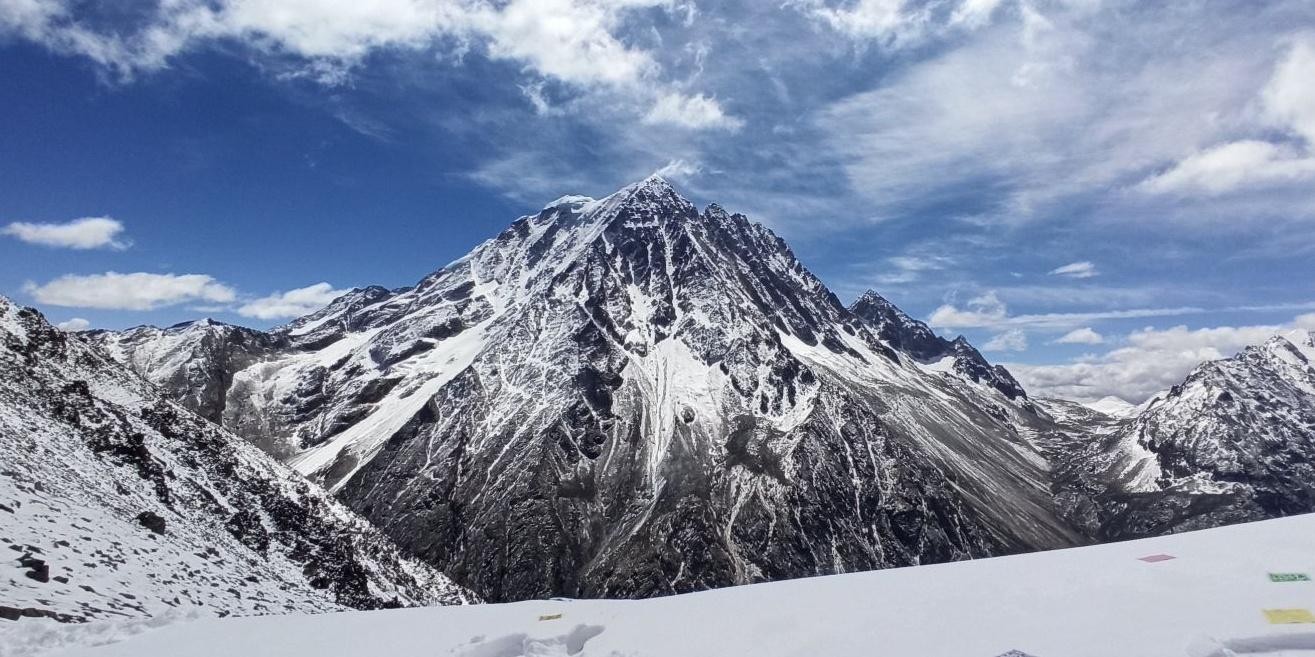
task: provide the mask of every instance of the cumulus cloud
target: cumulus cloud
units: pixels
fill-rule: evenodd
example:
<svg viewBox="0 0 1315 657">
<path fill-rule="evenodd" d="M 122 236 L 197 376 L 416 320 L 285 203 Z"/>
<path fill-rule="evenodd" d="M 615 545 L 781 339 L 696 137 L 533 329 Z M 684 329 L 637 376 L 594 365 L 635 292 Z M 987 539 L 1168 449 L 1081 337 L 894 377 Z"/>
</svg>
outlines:
<svg viewBox="0 0 1315 657">
<path fill-rule="evenodd" d="M 88 217 L 73 220 L 65 223 L 38 223 L 18 222 L 10 223 L 0 230 L 0 234 L 7 235 L 28 243 L 46 246 L 82 250 L 104 248 L 122 250 L 129 246 L 128 242 L 119 237 L 124 230 L 122 223 L 110 217 Z"/>
<path fill-rule="evenodd" d="M 276 292 L 268 296 L 250 301 L 238 307 L 237 311 L 239 315 L 265 320 L 299 317 L 313 312 L 322 308 L 350 290 L 335 289 L 325 281 L 308 286 L 283 292 Z"/>
<path fill-rule="evenodd" d="M 66 321 L 57 323 L 56 326 L 60 329 L 69 332 L 76 332 L 85 330 L 90 327 L 90 322 L 83 318 L 74 317 Z"/>
<path fill-rule="evenodd" d="M 65 275 L 43 284 L 27 283 L 23 290 L 40 303 L 58 306 L 104 309 L 133 310 L 152 310 L 185 302 L 200 301 L 227 303 L 235 300 L 238 296 L 232 288 L 217 281 L 208 275 L 190 274 L 117 273 L 112 271 L 103 274 L 85 275 Z"/>
<path fill-rule="evenodd" d="M 997 352 L 1006 351 L 1019 352 L 1026 351 L 1028 347 L 1028 341 L 1024 332 L 1020 329 L 1010 329 L 994 336 L 987 342 L 983 346 L 984 350 Z"/>
<path fill-rule="evenodd" d="M 1097 356 L 1088 356 L 1071 363 L 1056 365 L 1006 364 L 1031 394 L 1090 401 L 1112 395 L 1137 403 L 1182 381 L 1190 371 L 1203 362 L 1228 357 L 1249 345 L 1259 344 L 1291 326 L 1260 325 L 1250 326 L 1191 329 L 1181 325 L 1165 329 L 1144 328 L 1127 335 L 1126 345 Z M 1295 323 L 1307 321 L 1299 318 Z"/>
<path fill-rule="evenodd" d="M 1054 341 L 1056 344 L 1076 344 L 1095 345 L 1104 343 L 1104 339 L 1102 335 L 1089 327 L 1083 327 L 1070 331 Z"/>
<path fill-rule="evenodd" d="M 1094 264 L 1088 261 L 1081 261 L 1072 263 L 1058 267 L 1050 271 L 1049 274 L 1081 279 L 1094 277 L 1099 273 Z"/>
</svg>

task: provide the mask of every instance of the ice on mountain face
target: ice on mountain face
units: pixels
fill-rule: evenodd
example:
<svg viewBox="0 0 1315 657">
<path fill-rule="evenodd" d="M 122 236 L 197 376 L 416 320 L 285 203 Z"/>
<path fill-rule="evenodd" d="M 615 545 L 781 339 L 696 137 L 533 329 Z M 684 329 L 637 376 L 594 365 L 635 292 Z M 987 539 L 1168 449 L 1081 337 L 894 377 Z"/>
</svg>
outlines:
<svg viewBox="0 0 1315 657">
<path fill-rule="evenodd" d="M 430 567 L 403 557 L 390 542 L 358 516 L 236 436 L 161 398 L 153 386 L 110 360 L 81 339 L 49 326 L 37 312 L 0 300 L 0 530 L 0 541 L 12 557 L 0 578 L 0 613 L 73 620 L 153 616 L 171 609 L 194 609 L 203 614 L 249 614 L 461 602 L 464 592 Z"/>
</svg>

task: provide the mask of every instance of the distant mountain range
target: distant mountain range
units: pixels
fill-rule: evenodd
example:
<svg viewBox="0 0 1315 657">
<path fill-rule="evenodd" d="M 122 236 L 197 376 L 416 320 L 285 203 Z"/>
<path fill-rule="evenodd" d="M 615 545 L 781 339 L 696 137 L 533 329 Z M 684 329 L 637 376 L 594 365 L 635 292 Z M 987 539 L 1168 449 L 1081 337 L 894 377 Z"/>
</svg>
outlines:
<svg viewBox="0 0 1315 657">
<path fill-rule="evenodd" d="M 872 291 L 847 308 L 768 229 L 714 205 L 699 211 L 659 178 L 649 178 L 604 198 L 564 197 L 406 289 L 356 289 L 319 311 L 266 333 L 205 320 L 171 327 L 89 332 L 68 341 L 97 359 L 106 354 L 156 385 L 161 395 L 225 429 L 192 418 L 187 425 L 214 437 L 236 434 L 300 472 L 391 537 L 403 552 L 431 565 L 488 601 L 557 596 L 641 597 L 758 581 L 999 555 L 1161 533 L 1311 510 L 1315 444 L 1315 351 L 1310 334 L 1293 334 L 1198 370 L 1143 410 L 1031 398 L 1005 368 L 991 364 L 963 338 L 946 340 Z M 113 385 L 95 394 L 114 399 Z"/>
</svg>

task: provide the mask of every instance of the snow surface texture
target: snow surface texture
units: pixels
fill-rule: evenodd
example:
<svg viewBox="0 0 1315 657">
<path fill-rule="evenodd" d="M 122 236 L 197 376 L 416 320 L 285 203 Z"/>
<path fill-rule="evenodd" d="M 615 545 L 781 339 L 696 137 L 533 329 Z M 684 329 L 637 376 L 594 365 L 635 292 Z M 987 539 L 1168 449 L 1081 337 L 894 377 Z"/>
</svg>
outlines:
<svg viewBox="0 0 1315 657">
<path fill-rule="evenodd" d="M 401 556 L 394 545 L 368 523 L 291 470 L 240 439 L 163 398 L 157 389 L 81 340 L 49 325 L 38 313 L 0 298 L 0 550 L 6 554 L 0 572 L 0 623 L 25 625 L 41 617 L 70 621 L 154 616 L 174 609 L 214 615 L 320 611 L 400 605 L 461 603 L 465 592 L 430 567 Z"/>
<path fill-rule="evenodd" d="M 1312 571 L 1311 536 L 1315 534 L 1315 516 L 1306 515 L 1135 541 L 982 560 L 779 582 L 644 600 L 537 601 L 437 609 L 414 609 L 193 621 L 154 630 L 119 644 L 60 653 L 60 657 L 362 657 L 389 656 L 516 657 L 574 655 L 581 657 L 720 657 L 739 655 L 758 657 L 869 657 L 875 655 L 931 657 L 1022 655 L 1037 657 L 1309 657 L 1315 653 L 1315 624 L 1277 625 L 1267 623 L 1263 610 L 1315 608 L 1315 582 L 1271 583 L 1268 572 Z M 1168 553 L 1173 560 L 1145 564 L 1139 556 Z"/>
</svg>

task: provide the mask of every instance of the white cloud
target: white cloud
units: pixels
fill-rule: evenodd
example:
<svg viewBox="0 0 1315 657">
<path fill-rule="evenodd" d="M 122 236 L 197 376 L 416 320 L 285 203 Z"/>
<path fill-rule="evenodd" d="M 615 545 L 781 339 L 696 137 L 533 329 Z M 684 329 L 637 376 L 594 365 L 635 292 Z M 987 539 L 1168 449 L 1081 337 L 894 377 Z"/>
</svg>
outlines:
<svg viewBox="0 0 1315 657">
<path fill-rule="evenodd" d="M 136 310 L 150 310 L 191 301 L 202 301 L 226 303 L 234 301 L 238 295 L 232 288 L 216 281 L 209 275 L 191 274 L 182 275 L 168 274 L 106 272 L 93 275 L 65 275 L 44 284 L 27 283 L 23 289 L 38 302 L 58 306 L 105 309 Z"/>
<path fill-rule="evenodd" d="M 90 327 L 90 322 L 83 318 L 75 317 L 63 322 L 56 323 L 56 326 L 60 329 L 69 332 L 76 332 L 85 330 Z"/>
<path fill-rule="evenodd" d="M 1058 267 L 1050 271 L 1049 274 L 1081 279 L 1094 277 L 1099 273 L 1094 264 L 1088 261 L 1081 261 L 1072 263 Z"/>
<path fill-rule="evenodd" d="M 1197 151 L 1177 162 L 1167 170 L 1143 181 L 1138 188 L 1153 194 L 1200 194 L 1215 196 L 1246 190 L 1257 190 L 1315 182 L 1315 89 L 1315 39 L 1295 41 L 1283 59 L 1275 67 L 1272 75 L 1260 95 L 1262 113 L 1274 126 L 1293 134 L 1304 143 L 1303 149 L 1287 143 L 1251 139 L 1243 139 L 1215 145 Z"/>
<path fill-rule="evenodd" d="M 848 8 L 841 9 L 828 7 L 819 3 L 812 3 L 811 14 L 835 30 L 853 38 L 876 38 L 890 45 L 900 45 L 920 37 L 928 19 L 926 14 L 908 6 L 906 0 L 860 0 Z"/>
<path fill-rule="evenodd" d="M 668 124 L 692 129 L 715 128 L 731 130 L 738 130 L 743 124 L 742 120 L 726 114 L 716 100 L 702 95 L 689 96 L 674 92 L 667 92 L 659 96 L 652 108 L 644 117 L 644 122 L 650 124 Z"/>
<path fill-rule="evenodd" d="M 680 180 L 689 178 L 702 172 L 703 168 L 698 162 L 690 162 L 683 159 L 676 159 L 670 161 L 665 165 L 653 173 L 655 175 L 674 180 Z"/>
<path fill-rule="evenodd" d="M 1002 0 L 966 0 L 953 11 L 950 21 L 953 24 L 962 24 L 971 28 L 980 27 L 989 22 L 994 11 L 1002 4 Z"/>
<path fill-rule="evenodd" d="M 9 31 L 61 53 L 84 56 L 126 78 L 166 68 L 178 55 L 216 41 L 235 41 L 272 57 L 292 57 L 301 67 L 286 77 L 309 77 L 328 84 L 341 84 L 371 52 L 393 49 L 466 51 L 478 46 L 491 59 L 521 62 L 534 77 L 549 78 L 585 89 L 608 88 L 643 106 L 651 106 L 647 120 L 690 128 L 737 128 L 742 121 L 727 115 L 714 98 L 680 93 L 661 79 L 662 70 L 651 52 L 628 44 L 618 36 L 631 13 L 657 8 L 683 18 L 692 15 L 693 5 L 667 0 L 381 0 L 366 3 L 331 0 L 173 0 L 163 3 L 134 29 L 98 30 L 76 17 L 77 4 L 69 0 L 35 3 L 30 0 L 5 0 L 0 3 L 0 34 Z M 540 87 L 534 81 L 521 87 L 539 110 L 548 109 Z"/>
<path fill-rule="evenodd" d="M 928 320 L 931 326 L 939 328 L 990 328 L 1023 327 L 1049 329 L 1073 328 L 1104 320 L 1168 317 L 1212 312 L 1204 308 L 1192 307 L 1177 307 L 1122 309 L 1086 312 L 1046 313 L 1010 315 L 1006 305 L 993 290 L 969 300 L 962 309 L 954 304 L 944 304 L 933 311 Z M 1274 310 L 1276 308 L 1249 307 L 1215 308 L 1213 312 Z M 1307 304 L 1297 304 L 1299 308 Z"/>
<path fill-rule="evenodd" d="M 1098 356 L 1088 356 L 1071 363 L 1058 365 L 1006 364 L 1007 368 L 1019 379 L 1030 393 L 1037 396 L 1050 396 L 1089 401 L 1112 395 L 1137 403 L 1160 391 L 1179 383 L 1201 362 L 1229 357 L 1248 345 L 1259 344 L 1288 327 L 1259 325 L 1255 326 L 1202 328 L 1193 330 L 1183 326 L 1161 329 L 1146 328 L 1127 335 L 1127 344 Z M 1299 317 L 1296 324 L 1306 321 Z"/>
<path fill-rule="evenodd" d="M 1055 220 L 1068 216 L 1066 201 L 1099 198 L 1101 212 L 1112 217 L 1142 217 L 1153 197 L 1120 193 L 1193 153 L 1201 152 L 1273 123 L 1256 111 L 1256 101 L 1283 50 L 1275 50 L 1274 31 L 1258 16 L 1238 16 L 1241 22 L 1256 21 L 1255 30 L 1166 15 L 1169 6 L 1126 2 L 1097 11 L 1060 2 L 1018 3 L 1016 11 L 996 10 L 996 19 L 968 35 L 962 44 L 893 72 L 877 88 L 837 101 L 816 119 L 843 165 L 852 190 L 867 197 L 881 214 L 901 216 L 963 198 L 973 216 L 984 224 Z M 1241 219 L 1281 207 L 1286 217 L 1311 214 L 1310 194 L 1298 198 L 1273 199 Z M 1161 214 L 1200 222 L 1218 215 L 1181 202 Z M 1295 108 L 1306 102 L 1284 82 L 1282 96 Z"/>
<path fill-rule="evenodd" d="M 873 40 L 886 47 L 905 47 L 948 32 L 953 28 L 976 29 L 989 23 L 994 12 L 1002 4 L 1002 0 L 968 0 L 933 3 L 913 2 L 906 0 L 857 0 L 842 8 L 832 6 L 821 0 L 797 0 L 793 4 L 805 10 L 810 16 L 834 30 L 850 38 L 862 41 Z"/>
<path fill-rule="evenodd" d="M 1007 308 L 993 290 L 968 300 L 966 308 L 961 309 L 951 304 L 945 304 L 935 309 L 927 321 L 931 326 L 939 328 L 985 327 L 1001 325 L 1008 322 Z"/>
<path fill-rule="evenodd" d="M 1140 183 L 1139 188 L 1150 193 L 1166 193 L 1219 195 L 1245 188 L 1250 189 L 1290 184 L 1315 179 L 1315 158 L 1308 157 L 1290 146 L 1255 140 L 1243 140 L 1212 147 L 1193 154 L 1175 164 L 1172 168 Z"/>
<path fill-rule="evenodd" d="M 1311 82 L 1315 77 L 1315 37 L 1307 37 L 1293 43 L 1285 58 L 1277 66 L 1262 94 L 1262 101 L 1267 115 L 1278 124 L 1290 129 L 1304 138 L 1308 145 L 1315 146 L 1315 86 Z"/>
<path fill-rule="evenodd" d="M 24 242 L 46 246 L 84 250 L 101 248 L 126 249 L 130 243 L 118 238 L 125 228 L 120 222 L 110 217 L 88 217 L 73 220 L 63 224 L 17 222 L 11 223 L 0 230 L 0 234 L 11 236 Z"/>
<path fill-rule="evenodd" d="M 1089 327 L 1082 327 L 1069 332 L 1054 341 L 1056 344 L 1080 344 L 1093 345 L 1105 343 L 1102 335 Z"/>
<path fill-rule="evenodd" d="M 282 292 L 277 292 L 268 296 L 248 302 L 238 307 L 237 311 L 239 315 L 265 320 L 298 317 L 311 313 L 322 308 L 350 290 L 334 289 L 329 283 L 322 282 L 305 287 Z"/>
<path fill-rule="evenodd" d="M 1010 329 L 1002 333 L 993 336 L 988 342 L 984 344 L 983 349 L 987 351 L 1008 351 L 1019 352 L 1026 351 L 1028 344 L 1027 338 L 1024 332 L 1020 329 Z"/>
<path fill-rule="evenodd" d="M 1298 316 L 1293 323 L 1295 327 L 1310 330 L 1315 330 L 1315 313 L 1309 313 Z"/>
</svg>

